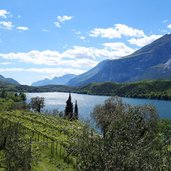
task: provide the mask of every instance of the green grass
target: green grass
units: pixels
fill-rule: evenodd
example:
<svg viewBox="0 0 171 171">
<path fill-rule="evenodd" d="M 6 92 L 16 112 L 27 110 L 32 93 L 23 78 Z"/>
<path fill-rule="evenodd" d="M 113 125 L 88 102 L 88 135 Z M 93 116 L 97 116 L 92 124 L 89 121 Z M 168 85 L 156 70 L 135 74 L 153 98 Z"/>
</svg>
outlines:
<svg viewBox="0 0 171 171">
<path fill-rule="evenodd" d="M 31 137 L 32 135 L 32 150 L 38 157 L 38 163 L 33 163 L 33 171 L 57 171 L 55 170 L 64 171 L 73 171 L 77 169 L 74 169 L 74 168 L 76 164 L 75 158 L 73 156 L 65 157 L 68 156 L 66 148 L 70 146 L 71 143 L 75 143 L 74 141 L 74 137 L 77 137 L 81 130 L 83 125 L 78 121 L 71 121 L 65 120 L 61 118 L 49 115 L 45 115 L 41 114 L 28 112 L 24 111 L 9 111 L 7 112 L 1 112 L 0 115 L 0 119 L 2 119 L 8 122 L 15 123 L 19 123 L 22 125 L 23 129 L 27 135 Z"/>
<path fill-rule="evenodd" d="M 38 163 L 35 165 L 33 165 L 32 170 L 33 171 L 73 171 L 75 170 L 72 165 L 66 164 L 63 160 L 58 158 L 58 160 L 55 159 L 51 157 L 48 156 L 50 156 L 48 152 L 41 152 L 41 157 L 39 159 Z"/>
</svg>

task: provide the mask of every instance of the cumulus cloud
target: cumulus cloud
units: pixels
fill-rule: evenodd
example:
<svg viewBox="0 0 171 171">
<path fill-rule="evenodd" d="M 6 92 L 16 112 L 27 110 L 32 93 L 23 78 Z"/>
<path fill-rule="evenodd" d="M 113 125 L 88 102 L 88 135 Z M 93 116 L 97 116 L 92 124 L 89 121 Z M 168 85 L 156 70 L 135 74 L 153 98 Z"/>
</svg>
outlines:
<svg viewBox="0 0 171 171">
<path fill-rule="evenodd" d="M 143 31 L 144 30 L 141 30 L 134 28 L 128 26 L 124 24 L 115 24 L 114 27 L 108 28 L 96 28 L 90 32 L 90 36 L 93 37 L 99 37 L 112 39 L 115 38 L 121 38 L 122 36 L 131 37 L 143 37 L 145 35 Z"/>
<path fill-rule="evenodd" d="M 77 74 L 77 75 L 81 74 L 85 72 L 86 71 L 81 69 L 65 68 L 0 68 L 0 72 L 6 72 L 4 73 L 9 72 L 30 72 L 39 73 L 48 74 L 50 76 L 61 76 L 67 74 Z"/>
<path fill-rule="evenodd" d="M 167 27 L 167 28 L 171 29 L 171 25 L 170 23 Z"/>
<path fill-rule="evenodd" d="M 15 29 L 22 31 L 26 31 L 30 29 L 29 28 L 25 26 L 19 26 Z"/>
<path fill-rule="evenodd" d="M 131 48 L 125 45 L 124 43 L 120 42 L 116 42 L 112 43 L 106 43 L 102 44 L 104 45 L 106 49 L 111 49 L 109 50 L 113 51 L 113 55 L 116 57 L 119 57 L 128 55 L 134 52 L 136 49 Z"/>
<path fill-rule="evenodd" d="M 61 53 L 57 51 L 47 50 L 43 51 L 33 50 L 28 52 L 10 53 L 4 54 L 0 53 L 0 57 L 9 61 L 10 60 L 15 60 L 15 61 L 27 63 L 31 63 L 35 65 L 45 65 L 61 67 L 66 68 L 79 68 L 79 69 L 83 67 L 88 69 L 95 66 L 102 59 L 117 59 L 124 56 L 128 55 L 136 50 L 129 47 L 122 43 L 106 43 L 102 45 L 102 48 L 86 47 L 78 46 L 74 46 L 73 48 L 66 50 L 62 52 Z"/>
<path fill-rule="evenodd" d="M 82 53 L 81 50 L 85 49 L 82 47 L 75 47 L 75 48 L 62 52 L 64 53 L 60 53 L 57 51 L 49 51 L 51 50 L 40 51 L 34 50 L 29 52 L 17 53 L 0 54 L 0 57 L 5 59 L 12 60 L 17 60 L 18 62 L 31 63 L 37 65 L 49 65 L 53 66 L 53 65 L 57 66 L 74 67 L 81 68 L 82 66 L 83 65 L 88 67 L 92 67 L 96 65 L 98 63 L 91 58 L 93 58 L 91 54 L 89 54 L 89 52 L 86 52 L 86 48 Z M 84 55 L 84 51 L 87 54 Z"/>
<path fill-rule="evenodd" d="M 0 11 L 0 18 L 7 18 L 7 17 L 9 14 L 10 13 L 6 10 L 2 9 Z"/>
<path fill-rule="evenodd" d="M 129 43 L 137 46 L 142 47 L 146 45 L 151 43 L 161 37 L 163 36 L 161 35 L 152 35 L 148 36 L 145 36 L 141 38 L 133 38 L 127 41 L 129 42 Z"/>
<path fill-rule="evenodd" d="M 0 21 L 0 29 L 10 30 L 14 27 L 11 21 Z"/>
<path fill-rule="evenodd" d="M 57 21 L 55 22 L 54 23 L 56 27 L 61 27 L 61 24 L 64 24 L 66 20 L 67 21 L 68 21 L 72 19 L 73 17 L 72 16 L 68 16 L 64 15 L 65 16 L 59 16 L 57 17 Z"/>
</svg>

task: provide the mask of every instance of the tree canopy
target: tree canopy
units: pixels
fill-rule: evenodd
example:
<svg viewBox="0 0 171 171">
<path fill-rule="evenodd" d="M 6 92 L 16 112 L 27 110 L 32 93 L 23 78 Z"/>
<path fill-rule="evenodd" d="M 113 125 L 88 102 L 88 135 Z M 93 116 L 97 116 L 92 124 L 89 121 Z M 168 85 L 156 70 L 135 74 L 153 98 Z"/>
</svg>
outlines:
<svg viewBox="0 0 171 171">
<path fill-rule="evenodd" d="M 40 113 L 42 108 L 45 106 L 44 99 L 44 97 L 33 97 L 32 99 L 31 97 L 30 106 L 31 108 L 37 112 L 39 112 Z"/>
<path fill-rule="evenodd" d="M 102 130 L 103 136 L 96 134 L 91 134 L 90 130 L 86 128 L 85 129 L 78 139 L 78 145 L 75 152 L 78 158 L 78 163 L 80 170 L 85 171 L 129 171 L 142 171 L 165 170 L 169 170 L 171 163 L 171 153 L 169 150 L 170 147 L 171 123 L 167 122 L 162 122 L 159 118 L 157 113 L 154 107 L 149 105 L 141 106 L 130 106 L 123 103 L 121 99 L 113 97 L 105 101 L 105 103 L 101 105 L 96 106 L 92 114 L 97 124 Z"/>
</svg>

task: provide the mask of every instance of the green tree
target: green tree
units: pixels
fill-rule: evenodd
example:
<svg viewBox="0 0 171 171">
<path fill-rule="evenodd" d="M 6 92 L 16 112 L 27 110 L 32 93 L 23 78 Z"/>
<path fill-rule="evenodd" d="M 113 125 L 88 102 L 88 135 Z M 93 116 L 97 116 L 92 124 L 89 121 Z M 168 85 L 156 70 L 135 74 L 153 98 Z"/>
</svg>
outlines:
<svg viewBox="0 0 171 171">
<path fill-rule="evenodd" d="M 120 113 L 124 111 L 124 110 L 127 105 L 125 104 L 123 104 L 122 100 L 118 97 L 113 97 L 106 100 L 103 105 L 98 105 L 96 106 L 91 114 L 92 118 L 95 120 L 97 125 L 101 130 L 103 134 L 103 137 L 105 137 L 106 132 L 111 123 L 115 120 L 116 116 L 120 114 Z"/>
<path fill-rule="evenodd" d="M 65 114 L 65 118 L 67 118 L 71 120 L 73 119 L 73 105 L 71 97 L 71 93 L 69 93 L 69 96 L 67 102 L 66 100 Z"/>
<path fill-rule="evenodd" d="M 44 99 L 44 97 L 33 97 L 32 99 L 31 97 L 30 105 L 31 109 L 33 109 L 35 111 L 40 113 L 42 108 L 45 106 Z"/>
<path fill-rule="evenodd" d="M 75 101 L 74 114 L 74 119 L 78 120 L 78 108 L 77 101 Z"/>
<path fill-rule="evenodd" d="M 130 106 L 123 103 L 121 99 L 117 98 L 110 98 L 102 105 L 96 106 L 92 114 L 93 118 L 94 118 L 98 125 L 102 129 L 104 136 L 97 134 L 92 134 L 90 130 L 86 128 L 84 130 L 78 139 L 78 143 L 73 149 L 78 159 L 78 166 L 80 170 L 85 171 L 129 171 L 142 171 L 165 170 L 169 170 L 171 165 L 171 154 L 169 150 L 170 144 L 170 140 L 168 140 L 168 135 L 171 131 L 165 131 L 171 128 L 168 125 L 169 123 L 164 122 L 164 124 L 160 123 L 158 116 L 154 107 L 148 105 L 144 106 Z"/>
<path fill-rule="evenodd" d="M 26 97 L 25 93 L 21 92 L 19 95 L 22 101 L 26 101 Z"/>
<path fill-rule="evenodd" d="M 30 171 L 31 169 L 32 157 L 31 144 L 30 144 L 27 136 L 25 136 L 23 129 L 23 128 L 20 124 L 16 123 L 6 123 L 5 121 L 1 121 L 1 125 L 0 126 L 1 130 L 0 135 L 0 147 L 1 157 L 0 164 L 0 168 L 3 168 L 8 171 L 22 171 L 22 170 L 26 171 Z"/>
<path fill-rule="evenodd" d="M 7 97 L 7 93 L 5 89 L 2 89 L 0 96 L 2 98 L 6 98 Z"/>
</svg>

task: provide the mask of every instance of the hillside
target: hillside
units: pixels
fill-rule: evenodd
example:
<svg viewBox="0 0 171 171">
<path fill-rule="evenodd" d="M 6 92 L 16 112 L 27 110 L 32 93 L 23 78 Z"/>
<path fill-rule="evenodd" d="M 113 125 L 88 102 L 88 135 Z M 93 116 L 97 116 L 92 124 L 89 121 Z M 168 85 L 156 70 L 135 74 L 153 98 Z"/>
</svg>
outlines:
<svg viewBox="0 0 171 171">
<path fill-rule="evenodd" d="M 76 164 L 75 158 L 71 156 L 67 153 L 67 146 L 68 148 L 72 142 L 73 144 L 73 138 L 79 134 L 80 128 L 83 126 L 79 122 L 75 121 L 71 122 L 55 116 L 39 114 L 23 111 L 15 111 L 11 112 L 0 112 L 0 119 L 1 127 L 0 125 L 1 130 L 5 129 L 8 125 L 19 124 L 20 131 L 26 132 L 27 138 L 31 138 L 31 140 L 33 145 L 31 150 L 34 156 L 36 155 L 38 158 L 32 164 L 32 170 L 35 171 L 47 171 L 45 170 L 54 171 L 57 169 L 65 171 L 74 171 Z M 0 155 L 1 157 L 1 152 Z"/>
<path fill-rule="evenodd" d="M 167 34 L 150 44 L 144 47 L 130 55 L 116 60 L 107 60 L 103 61 L 100 63 L 95 67 L 89 71 L 78 76 L 70 80 L 67 84 L 73 86 L 80 86 L 95 82 L 130 82 L 149 79 L 147 80 L 164 79 L 171 79 L 171 34 Z"/>
<path fill-rule="evenodd" d="M 81 87 L 76 91 L 80 93 L 99 95 L 104 95 L 117 96 L 124 97 L 139 98 L 158 99 L 167 100 L 171 100 L 171 81 L 157 80 L 159 81 L 145 81 L 130 83 L 114 83 L 110 82 L 106 83 L 93 83 L 86 86 Z"/>
<path fill-rule="evenodd" d="M 0 76 L 0 82 L 11 84 L 18 85 L 20 84 L 15 80 L 11 78 L 6 78 L 1 75 Z"/>
<path fill-rule="evenodd" d="M 167 100 L 171 100 L 171 81 L 169 80 L 150 80 L 152 81 L 145 80 L 147 81 L 142 81 L 126 83 L 116 83 L 110 82 L 96 83 L 92 83 L 85 86 L 74 87 L 61 85 L 50 85 L 37 87 L 24 85 L 16 85 L 8 84 L 0 82 L 0 89 L 4 89 L 8 91 L 18 92 L 69 92 L 86 94 L 103 95 L 116 96 L 138 98 L 159 99 Z"/>
<path fill-rule="evenodd" d="M 77 75 L 71 74 L 68 74 L 64 75 L 60 77 L 55 77 L 52 79 L 46 79 L 38 81 L 33 83 L 32 86 L 38 86 L 53 85 L 66 85 L 67 82 L 75 77 Z"/>
<path fill-rule="evenodd" d="M 101 130 L 102 134 L 96 132 L 86 124 L 77 121 L 61 118 L 57 113 L 53 115 L 33 112 L 31 112 L 27 109 L 15 110 L 11 108 L 11 102 L 14 100 L 24 103 L 21 94 L 17 96 L 13 93 L 8 92 L 4 98 L 0 98 L 0 138 L 0 171 L 6 171 L 4 170 L 15 171 L 59 171 L 83 171 L 92 170 L 103 171 L 120 169 L 129 170 L 138 170 L 142 165 L 142 161 L 146 163 L 142 170 L 160 170 L 163 168 L 170 169 L 170 140 L 171 122 L 168 120 L 160 119 L 154 108 L 151 106 L 129 106 L 116 97 L 107 99 L 104 104 L 96 106 L 92 116 Z M 103 127 L 103 125 L 98 125 L 99 121 L 101 123 L 107 123 L 108 127 Z M 118 158 L 118 154 L 121 161 L 118 165 L 118 160 L 112 160 Z M 108 163 L 104 167 L 104 163 Z M 158 88 L 161 89 L 155 82 Z"/>
</svg>

